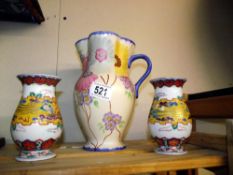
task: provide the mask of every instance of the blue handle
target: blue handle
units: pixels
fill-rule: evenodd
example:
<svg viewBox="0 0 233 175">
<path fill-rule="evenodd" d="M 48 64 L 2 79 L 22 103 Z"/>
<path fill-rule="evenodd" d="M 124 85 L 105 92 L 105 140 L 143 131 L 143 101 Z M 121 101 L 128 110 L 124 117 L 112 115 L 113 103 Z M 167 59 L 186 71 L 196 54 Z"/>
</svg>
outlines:
<svg viewBox="0 0 233 175">
<path fill-rule="evenodd" d="M 132 63 L 136 60 L 141 59 L 145 60 L 147 64 L 147 68 L 146 71 L 138 81 L 136 82 L 135 87 L 136 94 L 136 98 L 138 98 L 138 94 L 139 88 L 140 86 L 143 82 L 149 75 L 152 69 L 152 62 L 151 62 L 149 57 L 143 54 L 135 54 L 137 55 L 132 55 L 129 60 L 128 63 L 128 68 L 130 68 Z"/>
</svg>

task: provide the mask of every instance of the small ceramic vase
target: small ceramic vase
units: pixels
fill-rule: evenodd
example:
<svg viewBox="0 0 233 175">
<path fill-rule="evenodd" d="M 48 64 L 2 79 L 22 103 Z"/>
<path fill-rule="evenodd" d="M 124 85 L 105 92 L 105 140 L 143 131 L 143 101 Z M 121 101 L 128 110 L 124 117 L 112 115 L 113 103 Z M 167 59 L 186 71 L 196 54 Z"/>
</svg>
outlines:
<svg viewBox="0 0 233 175">
<path fill-rule="evenodd" d="M 82 39 L 76 42 L 76 46 L 83 65 L 83 73 L 76 83 L 74 93 L 76 105 L 77 117 L 81 128 L 86 138 L 87 142 L 84 146 L 84 150 L 95 151 L 111 151 L 124 149 L 123 137 L 125 129 L 130 118 L 134 105 L 135 97 L 137 98 L 140 85 L 150 73 L 152 66 L 150 59 L 146 55 L 140 54 L 136 55 L 132 55 L 135 44 L 132 40 L 122 37 L 115 33 L 100 31 L 91 33 L 88 38 Z M 128 69 L 136 59 L 143 59 L 147 64 L 147 69 L 144 74 L 134 86 L 128 75 Z"/>
<path fill-rule="evenodd" d="M 43 160 L 55 157 L 56 154 L 50 151 L 49 149 L 61 135 L 63 126 L 60 112 L 55 95 L 55 87 L 60 80 L 61 79 L 55 76 L 36 74 L 22 74 L 17 76 L 21 82 L 23 86 L 23 93 L 21 99 L 17 108 L 14 114 L 11 124 L 11 132 L 12 138 L 18 147 L 19 149 L 19 154 L 16 158 L 16 160 L 21 161 L 32 161 Z"/>
<path fill-rule="evenodd" d="M 185 79 L 175 78 L 162 78 L 156 79 L 151 80 L 151 84 L 155 87 L 155 95 L 153 103 L 151 108 L 149 117 L 148 121 L 149 129 L 152 135 L 156 140 L 159 146 L 156 151 L 158 153 L 172 155 L 178 155 L 187 153 L 183 148 L 182 144 L 186 141 L 186 139 L 190 136 L 192 128 L 192 121 L 190 118 L 190 114 L 184 99 L 183 96 L 183 86 L 186 81 Z"/>
</svg>

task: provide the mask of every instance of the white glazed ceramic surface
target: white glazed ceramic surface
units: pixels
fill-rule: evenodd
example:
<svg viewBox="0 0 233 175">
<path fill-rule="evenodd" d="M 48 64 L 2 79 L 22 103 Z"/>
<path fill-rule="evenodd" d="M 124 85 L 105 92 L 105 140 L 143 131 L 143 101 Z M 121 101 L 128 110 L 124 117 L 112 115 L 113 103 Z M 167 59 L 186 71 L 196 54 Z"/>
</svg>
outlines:
<svg viewBox="0 0 233 175">
<path fill-rule="evenodd" d="M 43 160 L 51 158 L 55 156 L 49 149 L 54 143 L 61 135 L 63 126 L 59 108 L 56 101 L 55 92 L 55 85 L 60 81 L 59 77 L 39 74 L 23 74 L 18 76 L 23 85 L 23 91 L 22 96 L 11 123 L 11 132 L 12 138 L 19 148 L 20 152 L 16 159 L 19 161 L 32 161 Z"/>
<path fill-rule="evenodd" d="M 174 130 L 171 123 L 168 123 L 164 125 L 162 125 L 158 123 L 157 123 L 153 125 L 149 124 L 149 128 L 153 137 L 156 138 L 156 137 L 161 138 L 165 138 L 169 139 L 176 138 L 187 138 L 189 137 L 191 133 L 192 126 L 189 122 L 187 125 L 181 124 L 183 123 L 178 123 L 177 129 Z"/>
<path fill-rule="evenodd" d="M 164 87 L 160 88 L 156 88 L 155 90 L 156 98 L 157 96 L 159 100 L 162 99 L 166 99 L 170 100 L 174 98 L 181 97 L 183 96 L 183 91 L 182 87 Z"/>
<path fill-rule="evenodd" d="M 190 135 L 192 128 L 192 122 L 190 118 L 190 114 L 186 105 L 183 98 L 183 85 L 186 80 L 184 79 L 162 78 L 164 79 L 156 79 L 151 81 L 151 82 L 155 89 L 155 97 L 151 109 L 148 124 L 149 129 L 152 136 L 157 140 L 159 147 L 155 152 L 168 155 L 179 155 L 187 153 L 183 149 L 182 145 Z"/>
<path fill-rule="evenodd" d="M 128 61 L 133 52 L 134 44 L 131 40 L 121 37 L 115 33 L 111 32 L 95 32 L 90 34 L 88 38 L 77 41 L 75 45 L 83 64 L 83 72 L 76 84 L 75 87 L 74 93 L 76 105 L 77 117 L 80 125 L 88 142 L 84 145 L 84 149 L 92 151 L 106 151 L 119 150 L 125 148 L 125 146 L 122 141 L 123 139 L 124 131 L 130 118 L 133 109 L 135 98 L 135 90 L 134 86 L 128 77 Z"/>
<path fill-rule="evenodd" d="M 82 98 L 80 98 L 80 94 L 76 91 L 75 92 L 76 107 L 78 119 L 82 127 L 87 138 L 87 144 L 83 147 L 86 149 L 90 149 L 102 151 L 116 149 L 122 149 L 125 147 L 122 141 L 125 128 L 128 121 L 133 108 L 134 102 L 134 92 L 129 89 L 126 89 L 123 82 L 114 75 L 110 74 L 100 74 L 98 75 L 107 81 L 108 78 L 108 83 L 104 84 L 101 78 L 94 81 L 97 84 L 104 85 L 108 85 L 111 90 L 111 96 L 108 101 L 97 97 L 93 97 L 89 96 L 89 104 L 85 104 L 80 105 L 82 102 Z M 131 86 L 131 87 L 133 91 L 133 86 Z"/>
<path fill-rule="evenodd" d="M 35 123 L 28 126 L 24 126 L 21 124 L 16 124 L 16 129 L 10 133 L 12 133 L 13 140 L 18 140 L 22 142 L 25 140 L 40 140 L 38 139 L 45 140 L 52 139 L 56 140 L 61 136 L 62 130 L 62 129 L 57 127 L 57 125 L 52 124 L 44 125 L 44 126 L 37 123 Z"/>
<path fill-rule="evenodd" d="M 19 156 L 16 157 L 17 162 L 18 161 L 29 162 L 34 161 L 38 161 L 50 159 L 55 157 L 57 155 L 49 150 L 41 150 L 39 151 L 21 151 Z"/>
</svg>

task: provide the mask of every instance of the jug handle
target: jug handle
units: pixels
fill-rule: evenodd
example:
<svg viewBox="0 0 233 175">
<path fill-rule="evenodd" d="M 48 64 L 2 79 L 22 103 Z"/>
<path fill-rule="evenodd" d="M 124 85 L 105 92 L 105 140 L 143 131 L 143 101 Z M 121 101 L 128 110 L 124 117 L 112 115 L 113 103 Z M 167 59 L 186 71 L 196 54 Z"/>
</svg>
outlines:
<svg viewBox="0 0 233 175">
<path fill-rule="evenodd" d="M 135 60 L 142 59 L 145 61 L 146 61 L 147 65 L 147 67 L 146 71 L 136 83 L 135 86 L 136 98 L 138 98 L 138 94 L 140 85 L 142 84 L 144 80 L 148 77 L 152 69 L 152 63 L 149 57 L 143 54 L 135 54 L 137 55 L 132 55 L 129 59 L 128 64 L 128 68 L 130 68 L 132 64 Z"/>
</svg>

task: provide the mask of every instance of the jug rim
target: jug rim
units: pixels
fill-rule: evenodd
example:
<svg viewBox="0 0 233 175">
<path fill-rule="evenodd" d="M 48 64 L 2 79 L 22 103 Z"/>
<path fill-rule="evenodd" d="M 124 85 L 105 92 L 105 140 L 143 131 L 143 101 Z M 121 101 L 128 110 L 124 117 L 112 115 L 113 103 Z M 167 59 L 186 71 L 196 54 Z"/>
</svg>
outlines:
<svg viewBox="0 0 233 175">
<path fill-rule="evenodd" d="M 134 41 L 128 38 L 124 37 L 121 37 L 119 38 L 125 40 L 129 42 L 135 46 L 136 45 Z"/>
<path fill-rule="evenodd" d="M 126 41 L 126 42 L 130 42 L 132 45 L 136 46 L 136 44 L 133 40 L 126 37 L 124 37 L 114 32 L 108 31 L 96 31 L 91 33 L 87 36 L 89 37 L 85 37 L 80 39 L 75 42 L 75 46 L 76 46 L 82 42 L 88 40 L 91 36 L 96 35 L 107 34 L 114 35 L 120 39 Z"/>
<path fill-rule="evenodd" d="M 82 38 L 76 41 L 75 44 L 76 45 L 77 45 L 81 42 L 89 39 L 87 38 L 89 37 L 84 37 L 86 38 Z"/>
<path fill-rule="evenodd" d="M 91 36 L 96 35 L 107 34 L 114 35 L 121 39 L 129 42 L 134 45 L 136 45 L 134 41 L 126 37 L 124 37 L 114 32 L 110 31 L 96 31 L 91 33 L 90 33 L 88 37 L 88 40 Z"/>
<path fill-rule="evenodd" d="M 122 37 L 120 35 L 114 32 L 110 31 L 96 31 L 91 33 L 88 35 L 88 39 L 89 38 L 94 35 L 104 34 L 108 34 L 117 36 L 118 37 Z"/>
</svg>

